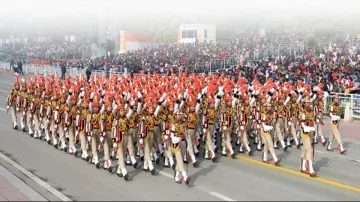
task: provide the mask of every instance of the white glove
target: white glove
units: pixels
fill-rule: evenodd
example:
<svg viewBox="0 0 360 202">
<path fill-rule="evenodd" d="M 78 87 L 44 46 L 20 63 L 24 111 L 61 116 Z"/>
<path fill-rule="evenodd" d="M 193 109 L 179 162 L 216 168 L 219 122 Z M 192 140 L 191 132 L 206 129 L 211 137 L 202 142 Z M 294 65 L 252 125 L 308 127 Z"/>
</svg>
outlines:
<svg viewBox="0 0 360 202">
<path fill-rule="evenodd" d="M 18 108 L 17 106 L 16 111 L 19 111 L 19 107 Z"/>
<path fill-rule="evenodd" d="M 103 143 L 104 141 L 104 137 L 102 136 L 100 136 L 100 142 Z"/>
<path fill-rule="evenodd" d="M 141 144 L 143 144 L 143 139 L 141 137 L 139 140 L 139 144 L 143 145 Z"/>
<path fill-rule="evenodd" d="M 289 126 L 293 125 L 292 124 L 289 120 L 288 125 Z"/>
<path fill-rule="evenodd" d="M 180 142 L 182 140 L 178 137 L 172 137 L 172 143 L 176 144 Z"/>
<path fill-rule="evenodd" d="M 135 101 L 133 101 L 135 100 L 131 101 L 130 105 L 133 106 L 135 105 Z"/>
<path fill-rule="evenodd" d="M 168 135 L 164 135 L 165 142 L 166 141 L 170 138 L 169 137 Z"/>
<path fill-rule="evenodd" d="M 54 128 L 57 129 L 58 127 L 57 123 L 56 125 L 55 123 Z"/>
<path fill-rule="evenodd" d="M 29 117 L 32 118 L 32 114 L 30 112 Z"/>
<path fill-rule="evenodd" d="M 89 142 L 90 142 L 92 138 L 91 136 L 87 136 L 88 143 Z"/>
<path fill-rule="evenodd" d="M 139 99 L 142 98 L 142 95 L 140 91 L 138 91 L 137 94 L 137 96 Z"/>
<path fill-rule="evenodd" d="M 199 93 L 197 97 L 197 99 L 199 99 L 200 101 L 201 97 L 201 94 Z"/>
<path fill-rule="evenodd" d="M 219 96 L 223 96 L 224 94 L 223 90 L 222 89 L 223 87 L 220 87 L 219 90 L 218 94 Z M 221 88 L 221 89 L 220 89 L 220 88 Z"/>
<path fill-rule="evenodd" d="M 220 86 L 219 89 L 220 92 L 224 91 L 223 90 L 223 86 Z"/>
<path fill-rule="evenodd" d="M 258 129 L 260 129 L 260 125 L 257 124 L 256 127 Z"/>
<path fill-rule="evenodd" d="M 126 101 L 129 101 L 131 97 L 129 92 L 126 96 Z"/>
<path fill-rule="evenodd" d="M 162 96 L 163 99 L 165 99 L 167 94 L 165 93 L 163 93 Z"/>
<path fill-rule="evenodd" d="M 332 120 L 332 121 L 336 121 L 340 120 L 340 117 L 335 115 L 333 115 L 331 116 Z"/>
<path fill-rule="evenodd" d="M 206 94 L 207 93 L 207 89 L 205 87 L 203 90 L 202 88 L 201 94 Z"/>
<path fill-rule="evenodd" d="M 308 132 L 315 131 L 315 128 L 314 127 L 304 126 L 304 132 Z"/>
<path fill-rule="evenodd" d="M 181 92 L 178 96 L 178 99 L 182 99 L 182 95 Z"/>
<path fill-rule="evenodd" d="M 265 125 L 264 127 L 264 131 L 266 131 L 267 132 L 272 130 L 273 128 L 273 126 L 271 126 Z"/>
<path fill-rule="evenodd" d="M 316 123 L 320 123 L 319 119 L 316 119 Z"/>
<path fill-rule="evenodd" d="M 113 143 L 113 148 L 117 148 L 118 144 L 117 146 L 117 143 Z"/>
<path fill-rule="evenodd" d="M 24 110 L 22 113 L 22 114 L 24 117 L 26 113 L 25 112 Z"/>
<path fill-rule="evenodd" d="M 240 126 L 240 130 L 244 130 L 245 129 L 244 126 Z"/>
<path fill-rule="evenodd" d="M 188 90 L 187 88 L 184 94 L 184 98 L 187 98 L 188 94 Z"/>
</svg>

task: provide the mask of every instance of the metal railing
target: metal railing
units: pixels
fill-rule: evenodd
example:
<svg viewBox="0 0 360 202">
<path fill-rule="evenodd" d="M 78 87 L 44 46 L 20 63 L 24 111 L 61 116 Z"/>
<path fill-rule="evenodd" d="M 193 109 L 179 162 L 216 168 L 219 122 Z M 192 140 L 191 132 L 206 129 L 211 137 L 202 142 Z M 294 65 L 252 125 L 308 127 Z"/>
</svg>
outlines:
<svg viewBox="0 0 360 202">
<path fill-rule="evenodd" d="M 340 108 L 345 108 L 347 103 L 351 103 L 350 104 L 351 117 L 356 119 L 360 119 L 360 95 L 358 94 L 350 94 L 338 93 L 339 104 Z M 324 99 L 324 111 L 323 109 L 324 114 L 329 114 L 328 109 L 329 104 L 333 102 L 332 101 L 335 95 L 335 93 L 332 93 Z"/>
</svg>

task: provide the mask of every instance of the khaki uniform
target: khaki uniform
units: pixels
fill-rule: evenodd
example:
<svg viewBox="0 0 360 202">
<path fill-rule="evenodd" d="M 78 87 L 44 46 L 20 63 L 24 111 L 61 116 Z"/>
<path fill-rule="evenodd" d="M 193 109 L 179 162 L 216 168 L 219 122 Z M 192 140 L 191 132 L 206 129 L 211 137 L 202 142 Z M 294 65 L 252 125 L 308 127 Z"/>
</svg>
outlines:
<svg viewBox="0 0 360 202">
<path fill-rule="evenodd" d="M 339 122 L 341 120 L 336 121 L 332 121 L 331 127 L 332 129 L 332 133 L 330 134 L 329 141 L 330 145 L 334 139 L 335 138 L 338 144 L 341 145 L 342 145 L 342 143 L 340 135 L 338 128 L 339 128 Z M 331 114 L 336 116 L 340 116 L 339 111 L 339 105 L 336 105 L 332 103 L 332 104 L 329 105 L 330 112 Z"/>
<path fill-rule="evenodd" d="M 233 119 L 235 110 L 230 106 L 225 106 L 224 112 L 222 113 L 221 118 L 221 124 L 223 136 L 222 143 L 223 150 L 227 151 L 231 154 L 229 155 L 234 155 L 234 152 L 232 148 L 231 141 L 231 136 L 233 129 Z M 223 151 L 222 154 L 226 154 L 227 153 Z"/>
<path fill-rule="evenodd" d="M 90 139 L 89 136 L 89 135 L 91 135 L 91 148 L 92 152 L 93 160 L 92 162 L 96 164 L 99 163 L 98 156 L 98 146 L 100 135 L 100 127 L 101 115 L 98 111 L 97 113 L 92 113 L 87 116 L 90 116 L 90 134 L 89 134 L 88 135 L 88 140 Z"/>
<path fill-rule="evenodd" d="M 286 114 L 286 109 L 284 105 L 284 104 L 279 101 L 275 104 L 276 112 L 276 121 L 275 125 L 276 131 L 276 135 L 274 138 L 274 142 L 280 141 L 283 148 L 285 148 L 285 146 L 283 134 L 285 128 L 284 127 Z"/>
<path fill-rule="evenodd" d="M 186 184 L 188 184 L 190 179 L 187 175 L 183 161 L 183 156 L 186 151 L 185 133 L 185 129 L 186 125 L 178 122 L 176 122 L 172 125 L 171 136 L 173 140 L 172 143 L 172 151 L 175 155 L 176 161 L 177 162 L 175 170 L 176 171 L 175 176 L 175 181 L 179 183 L 181 182 L 181 175 Z M 174 141 L 174 137 L 178 139 L 178 141 Z"/>
<path fill-rule="evenodd" d="M 111 113 L 104 112 L 101 114 L 100 121 L 103 121 L 104 125 L 104 131 L 100 131 L 103 132 L 107 133 L 106 134 L 104 138 L 103 146 L 104 154 L 104 159 L 105 161 L 109 161 L 110 159 L 110 152 L 111 146 L 110 144 L 112 136 L 112 126 L 114 117 L 115 116 Z"/>
<path fill-rule="evenodd" d="M 303 129 L 302 128 L 302 133 L 301 137 L 303 142 L 303 147 L 301 155 L 301 159 L 302 158 L 306 160 L 312 160 L 313 155 L 312 144 L 314 136 L 313 132 L 311 132 L 305 133 Z M 302 117 L 301 122 L 304 123 L 305 126 L 314 127 L 314 116 L 312 111 L 308 110 L 304 110 L 301 114 Z"/>
<path fill-rule="evenodd" d="M 322 111 L 324 107 L 324 102 L 321 98 L 321 101 L 319 98 L 314 101 L 314 108 L 316 123 L 315 141 L 316 143 L 317 139 L 317 136 L 320 136 L 320 139 L 322 143 L 325 143 L 325 140 L 323 134 L 322 128 L 323 122 L 323 118 Z"/>
<path fill-rule="evenodd" d="M 187 136 L 188 150 L 189 156 L 193 164 L 196 162 L 195 154 L 194 152 L 194 148 L 196 145 L 195 141 L 196 135 L 195 136 L 196 130 L 196 125 L 199 118 L 197 113 L 195 112 L 189 112 L 188 115 L 186 123 L 187 127 Z M 175 122 L 171 123 L 172 124 Z"/>
<path fill-rule="evenodd" d="M 86 137 L 85 130 L 87 118 L 90 113 L 90 111 L 91 110 L 82 108 L 78 110 L 77 113 L 78 118 L 77 119 L 77 128 L 80 140 L 81 147 L 82 153 L 82 158 L 85 159 L 89 156 L 88 155 L 86 147 L 87 142 Z"/>
<path fill-rule="evenodd" d="M 175 116 L 174 114 L 169 112 L 166 117 L 165 121 L 163 124 L 163 133 L 164 149 L 164 153 L 165 161 L 164 166 L 166 167 L 175 165 L 174 164 L 171 148 L 172 148 L 170 135 L 171 127 L 174 123 L 175 125 Z"/>
<path fill-rule="evenodd" d="M 11 88 L 8 99 L 8 103 L 7 103 L 10 109 L 11 113 L 12 120 L 14 124 L 14 127 L 17 126 L 17 115 L 16 110 L 17 106 L 17 102 L 19 95 L 19 91 L 14 88 L 12 90 Z"/>
<path fill-rule="evenodd" d="M 219 112 L 214 108 L 208 108 L 205 113 L 204 116 L 205 121 L 203 124 L 205 129 L 207 129 L 207 131 L 205 135 L 205 139 L 206 143 L 205 148 L 206 149 L 205 153 L 206 155 L 206 151 L 209 152 L 209 157 L 214 160 L 215 156 L 215 152 L 213 148 L 213 135 L 215 127 L 215 120 Z"/>
</svg>

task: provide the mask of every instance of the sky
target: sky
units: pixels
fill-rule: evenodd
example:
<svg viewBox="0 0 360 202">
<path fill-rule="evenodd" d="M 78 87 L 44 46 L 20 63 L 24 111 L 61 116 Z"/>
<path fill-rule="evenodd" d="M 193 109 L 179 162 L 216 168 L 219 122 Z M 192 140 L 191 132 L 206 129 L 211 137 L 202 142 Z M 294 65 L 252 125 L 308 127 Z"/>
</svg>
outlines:
<svg viewBox="0 0 360 202">
<path fill-rule="evenodd" d="M 140 25 L 145 24 L 168 23 L 172 22 L 179 23 L 183 22 L 188 23 L 194 22 L 198 23 L 229 24 L 229 26 L 234 26 L 233 22 L 238 24 L 263 22 L 272 23 L 292 23 L 292 21 L 307 21 L 309 26 L 313 26 L 312 21 L 318 21 L 325 24 L 334 19 L 345 22 L 350 21 L 360 22 L 357 12 L 360 7 L 360 0 L 344 0 L 340 1 L 332 0 L 227 0 L 1 0 L 0 23 L 0 33 L 2 28 L 10 27 L 14 29 L 30 29 L 34 26 L 40 26 L 51 29 L 57 28 L 59 29 L 74 26 L 88 26 L 96 24 L 97 22 L 112 21 L 118 23 L 124 23 Z M 328 20 L 323 22 L 322 19 Z"/>
<path fill-rule="evenodd" d="M 23 14 L 23 17 L 57 17 L 80 12 L 91 13 L 95 13 L 101 15 L 106 15 L 112 13 L 116 13 L 119 15 L 152 15 L 155 13 L 167 13 L 176 15 L 180 14 L 184 15 L 195 14 L 207 14 L 218 13 L 229 14 L 233 12 L 248 11 L 252 10 L 256 13 L 256 8 L 266 8 L 267 13 L 274 14 L 278 12 L 284 12 L 302 14 L 310 12 L 316 17 L 315 13 L 324 11 L 330 12 L 341 11 L 344 15 L 359 8 L 360 1 L 354 0 L 333 1 L 329 0 L 241 0 L 10 0 L 1 0 L 1 15 L 10 16 L 15 13 Z"/>
</svg>

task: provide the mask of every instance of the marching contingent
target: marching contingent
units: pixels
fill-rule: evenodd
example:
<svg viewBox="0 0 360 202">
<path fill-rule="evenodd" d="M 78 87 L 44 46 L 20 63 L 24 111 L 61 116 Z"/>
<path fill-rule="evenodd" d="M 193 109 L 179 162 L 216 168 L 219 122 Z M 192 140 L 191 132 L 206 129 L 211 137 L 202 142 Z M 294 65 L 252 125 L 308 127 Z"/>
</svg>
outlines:
<svg viewBox="0 0 360 202">
<path fill-rule="evenodd" d="M 139 161 L 143 161 L 143 171 L 156 175 L 155 163 L 174 170 L 174 179 L 176 183 L 188 185 L 191 179 L 186 165 L 190 163 L 195 167 L 199 166 L 199 150 L 204 149 L 203 157 L 215 163 L 218 159 L 218 151 L 224 156 L 235 158 L 238 152 L 253 156 L 254 149 L 262 153 L 261 161 L 279 166 L 282 159 L 277 157 L 276 150 L 281 148 L 286 152 L 292 147 L 302 150 L 301 155 L 300 172 L 314 177 L 318 174 L 313 169 L 314 144 L 319 142 L 332 152 L 332 143 L 335 137 L 341 155 L 347 151 L 342 144 L 338 128 L 340 119 L 338 98 L 337 94 L 329 106 L 332 132 L 327 142 L 322 132 L 323 124 L 324 95 L 323 90 L 324 86 L 321 82 L 313 88 L 301 81 L 293 85 L 288 82 L 278 82 L 269 77 L 263 85 L 257 80 L 249 81 L 243 77 L 236 79 L 221 74 L 209 75 L 184 74 L 180 72 L 179 75 L 139 74 L 132 76 L 119 76 L 114 74 L 109 77 L 92 76 L 88 82 L 83 74 L 72 80 L 69 75 L 64 81 L 52 75 L 29 78 L 29 80 L 15 76 L 14 86 L 8 95 L 7 108 L 11 113 L 14 130 L 20 129 L 36 139 L 44 140 L 55 147 L 95 165 L 97 169 L 101 167 L 99 153 L 104 152 L 104 161 L 102 167 L 111 173 L 116 172 L 119 177 L 129 180 L 129 175 L 126 166 L 139 167 Z"/>
</svg>

